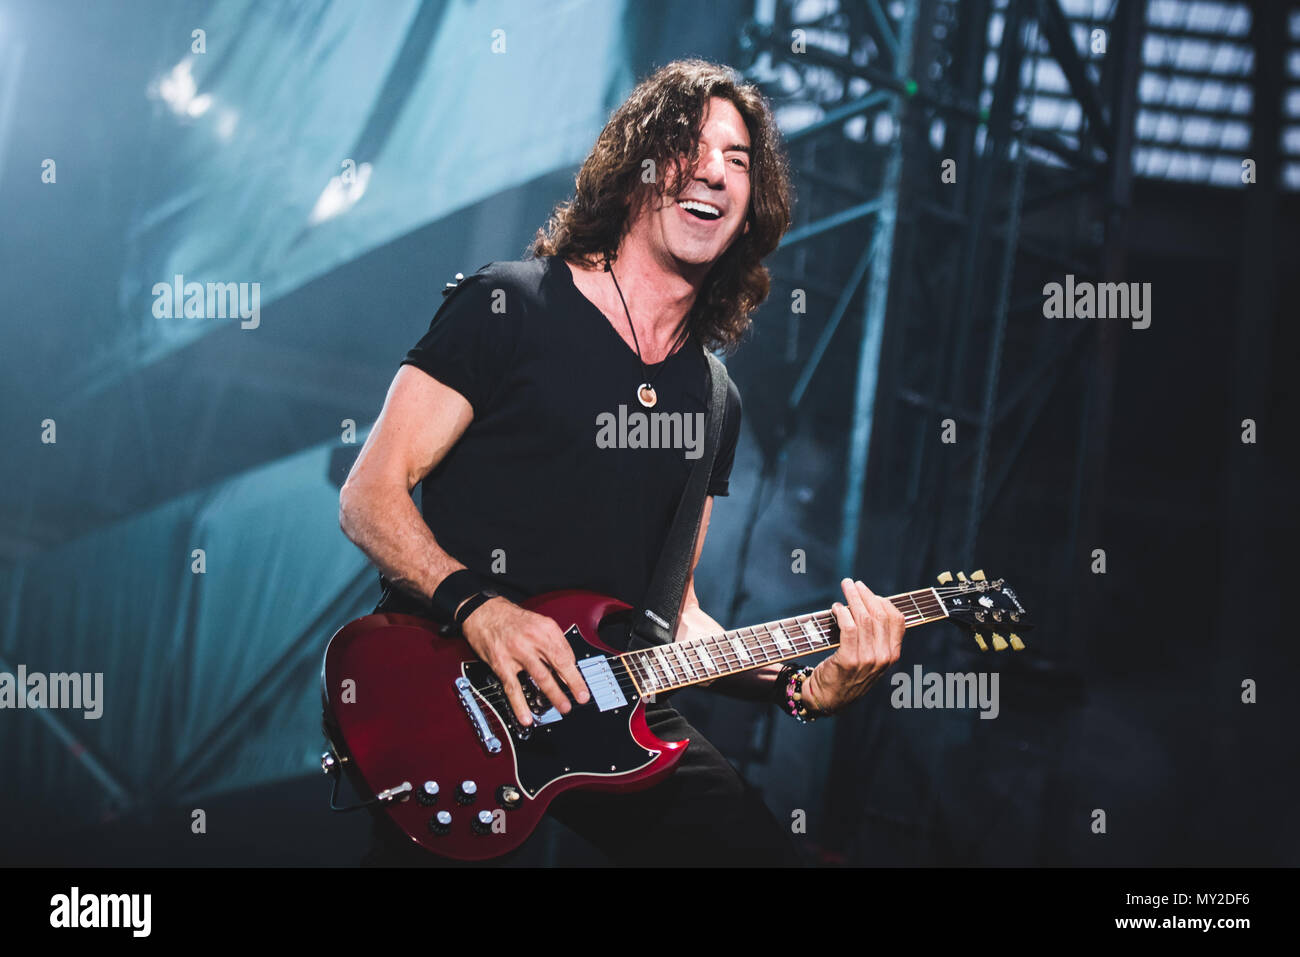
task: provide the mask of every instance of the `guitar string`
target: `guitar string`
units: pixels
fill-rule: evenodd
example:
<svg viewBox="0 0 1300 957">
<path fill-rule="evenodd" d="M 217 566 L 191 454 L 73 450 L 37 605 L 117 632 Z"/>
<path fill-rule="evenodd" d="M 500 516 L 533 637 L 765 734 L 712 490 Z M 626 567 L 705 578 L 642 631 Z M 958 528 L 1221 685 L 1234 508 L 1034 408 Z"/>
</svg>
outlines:
<svg viewBox="0 0 1300 957">
<path fill-rule="evenodd" d="M 761 641 L 757 646 L 750 644 L 747 648 L 761 654 L 751 655 L 748 664 L 743 657 L 730 650 L 725 654 L 712 654 L 713 660 L 722 659 L 724 665 L 715 672 L 711 672 L 701 663 L 697 664 L 695 677 L 690 677 L 682 668 L 680 660 L 675 660 L 665 652 L 664 658 L 672 668 L 667 670 L 655 654 L 646 655 L 641 652 L 625 653 L 629 659 L 637 655 L 645 656 L 639 659 L 641 667 L 635 670 L 616 658 L 610 667 L 611 674 L 597 681 L 587 678 L 587 683 L 594 696 L 600 691 L 617 690 L 620 695 L 624 690 L 618 680 L 619 676 L 629 677 L 634 687 L 643 689 L 647 694 L 664 693 L 693 685 L 705 680 L 716 678 L 830 649 L 833 644 L 818 644 L 804 648 L 793 644 L 789 653 L 773 643 Z M 507 694 L 499 684 L 488 690 L 477 689 L 481 695 L 495 705 L 510 707 Z M 654 685 L 647 681 L 647 676 L 653 676 Z M 912 624 L 920 624 L 928 619 L 922 619 Z M 664 679 L 666 674 L 671 676 L 671 680 Z M 832 637 L 827 632 L 822 637 Z"/>
<path fill-rule="evenodd" d="M 813 625 L 823 641 L 839 632 L 834 612 L 814 612 L 804 616 L 797 616 L 694 639 L 671 646 L 676 655 L 669 655 L 669 646 L 662 646 L 662 657 L 653 650 L 622 653 L 609 661 L 609 674 L 594 682 L 584 675 L 590 689 L 608 691 L 615 688 L 622 694 L 619 676 L 627 677 L 635 687 L 655 683 L 650 693 L 665 692 L 706 680 L 830 649 L 828 644 L 812 644 L 811 639 L 785 634 L 791 625 Z M 929 588 L 890 597 L 895 606 L 904 599 L 913 603 L 915 619 L 904 609 L 906 628 L 946 617 L 942 603 L 935 601 L 934 593 L 967 594 L 981 591 L 968 583 L 938 588 Z M 504 688 L 497 684 L 494 689 L 478 692 L 493 704 L 509 704 Z M 703 662 L 699 648 L 705 646 L 707 658 L 715 663 L 721 657 L 723 665 L 715 675 Z M 789 651 L 771 634 L 775 626 L 791 642 Z M 733 643 L 739 639 L 746 651 L 762 654 L 762 661 L 755 655 L 744 656 L 734 650 Z M 795 644 L 796 640 L 811 643 L 806 650 Z M 690 650 L 695 650 L 695 663 L 690 662 Z M 745 643 L 745 638 L 758 639 L 757 643 Z M 673 679 L 665 684 L 664 675 Z M 738 668 L 747 658 L 750 663 Z"/>
<path fill-rule="evenodd" d="M 672 670 L 673 680 L 665 680 L 662 662 L 658 669 L 652 669 L 643 662 L 639 671 L 625 668 L 611 669 L 614 673 L 597 681 L 587 680 L 594 697 L 600 692 L 617 691 L 621 696 L 625 690 L 618 680 L 619 675 L 629 678 L 633 687 L 644 688 L 647 694 L 666 693 L 696 684 L 704 680 L 714 679 L 775 663 L 790 660 L 830 648 L 829 644 L 805 648 L 797 648 L 791 653 L 776 650 L 775 657 L 752 658 L 750 662 L 741 666 L 743 659 L 733 656 L 715 656 L 724 658 L 724 668 L 711 673 L 701 665 L 699 670 L 704 672 L 704 678 L 697 672 L 694 677 Z M 492 704 L 513 710 L 505 690 L 498 684 L 489 689 L 476 689 L 481 696 Z M 654 678 L 654 685 L 646 679 L 651 674 Z M 764 652 L 772 653 L 769 645 Z"/>
<path fill-rule="evenodd" d="M 786 634 L 791 625 L 815 625 L 820 639 L 824 640 L 837 630 L 833 615 L 812 612 L 808 621 L 800 621 L 804 616 L 749 627 L 663 647 L 662 656 L 652 649 L 647 652 L 624 653 L 609 662 L 616 683 L 619 674 L 639 679 L 636 684 L 650 684 L 645 680 L 649 675 L 657 686 L 672 687 L 685 680 L 687 685 L 709 678 L 829 649 L 819 642 L 806 648 L 793 643 L 812 639 Z M 932 601 L 927 604 L 928 614 L 918 606 L 916 617 L 905 619 L 908 627 L 940 618 Z M 722 660 L 723 668 L 711 669 L 704 663 L 703 656 L 711 661 Z M 752 655 L 741 654 L 734 649 L 734 641 L 741 641 L 745 651 L 756 653 Z M 788 645 L 780 643 L 774 633 L 777 629 L 785 635 Z M 602 678 L 601 687 L 612 687 L 609 678 Z M 741 668 L 735 667 L 748 659 L 750 663 Z M 635 671 L 629 660 L 641 666 Z M 665 686 L 664 675 L 672 679 Z M 694 662 L 691 661 L 691 651 L 695 652 Z"/>
<path fill-rule="evenodd" d="M 684 673 L 679 676 L 676 670 L 681 667 L 680 661 L 667 660 L 675 667 L 672 673 L 674 680 L 669 681 L 664 678 L 663 664 L 652 654 L 643 660 L 641 669 L 636 671 L 618 658 L 610 663 L 611 677 L 604 677 L 598 682 L 586 681 L 594 696 L 597 690 L 608 691 L 615 689 L 622 695 L 623 689 L 617 678 L 621 675 L 629 678 L 634 688 L 643 688 L 646 694 L 663 693 L 692 685 L 701 681 L 719 677 L 829 649 L 830 644 L 817 644 L 804 649 L 795 648 L 793 655 L 777 651 L 778 657 L 760 659 L 753 657 L 748 665 L 741 656 L 729 650 L 727 654 L 712 654 L 713 660 L 723 659 L 723 666 L 715 672 L 708 672 L 702 664 L 697 665 L 697 678 L 687 679 Z M 508 696 L 498 683 L 489 690 L 477 689 L 482 696 L 493 704 L 508 706 Z M 653 675 L 656 684 L 652 687 L 646 679 L 647 675 Z M 630 659 L 641 652 L 624 653 Z M 659 669 L 651 669 L 650 663 L 659 664 Z M 705 678 L 698 677 L 698 671 L 705 671 Z M 764 647 L 764 652 L 777 646 Z M 750 649 L 759 650 L 751 644 Z"/>
<path fill-rule="evenodd" d="M 810 638 L 790 636 L 790 651 L 783 648 L 769 632 L 759 636 L 758 630 L 767 626 L 756 626 L 676 644 L 672 650 L 681 649 L 680 657 L 669 653 L 669 646 L 664 646 L 663 662 L 654 650 L 623 653 L 608 662 L 610 674 L 594 681 L 583 674 L 594 695 L 598 689 L 606 691 L 616 688 L 621 695 L 623 690 L 618 681 L 619 675 L 630 678 L 635 687 L 647 687 L 650 693 L 665 692 L 707 680 L 829 649 L 832 645 L 823 643 L 812 644 Z M 837 633 L 833 616 L 827 619 L 823 613 L 813 613 L 811 620 L 800 624 L 815 624 L 823 642 Z M 711 672 L 699 657 L 699 646 L 706 642 L 715 643 L 709 660 L 722 660 L 723 666 Z M 488 690 L 476 689 L 494 704 L 508 704 L 508 697 L 499 684 Z M 759 639 L 757 643 L 743 643 L 746 650 L 754 653 L 745 665 L 746 658 L 735 651 L 731 643 L 742 638 Z M 693 678 L 682 662 L 683 656 L 689 663 L 692 648 L 696 651 Z M 939 618 L 923 615 L 907 621 L 909 627 Z M 636 671 L 628 661 L 634 661 L 641 666 Z M 655 686 L 651 688 L 647 676 L 653 677 Z M 752 631 L 750 636 L 741 635 L 742 631 Z M 664 675 L 671 675 L 672 681 L 665 681 Z M 831 626 L 830 630 L 823 630 L 823 626 Z M 724 651 L 719 653 L 718 643 Z M 783 619 L 788 623 L 794 619 Z"/>
<path fill-rule="evenodd" d="M 648 677 L 652 678 L 657 690 L 667 690 L 685 681 L 687 686 L 707 679 L 829 649 L 825 644 L 812 644 L 806 649 L 792 642 L 812 641 L 801 636 L 786 635 L 790 645 L 788 649 L 775 638 L 774 629 L 784 632 L 792 625 L 815 625 L 819 636 L 824 640 L 837 630 L 833 613 L 817 612 L 809 615 L 776 621 L 682 642 L 664 648 L 662 658 L 654 651 L 625 653 L 610 661 L 611 678 L 602 676 L 598 685 L 605 690 L 616 685 L 619 674 L 633 678 L 637 685 L 649 685 Z M 915 617 L 905 619 L 908 627 L 944 617 L 935 613 L 943 610 L 929 596 L 924 611 L 911 593 L 907 597 L 916 607 Z M 702 647 L 710 661 L 722 660 L 724 666 L 715 673 L 704 663 L 700 653 Z M 757 654 L 748 656 L 735 651 L 733 643 L 740 639 L 744 648 Z M 953 591 L 968 592 L 976 589 L 957 587 Z M 633 661 L 641 667 L 635 671 L 628 661 Z M 690 653 L 693 649 L 696 655 L 692 666 Z M 736 668 L 748 658 L 750 663 L 740 668 Z M 663 676 L 673 679 L 665 684 Z"/>
<path fill-rule="evenodd" d="M 746 650 L 760 650 L 765 656 L 775 649 L 778 656 L 746 667 L 751 667 L 812 653 L 818 650 L 817 646 L 787 656 L 772 632 L 774 626 L 784 633 L 791 623 L 802 627 L 812 623 L 823 639 L 836 630 L 837 625 L 833 612 L 826 611 L 770 622 L 673 644 L 673 648 L 681 652 L 676 662 L 668 658 L 668 669 L 654 652 L 633 660 L 630 652 L 618 656 L 610 666 L 616 673 L 643 679 L 648 675 L 661 685 L 661 672 L 677 679 L 677 668 L 682 667 L 682 677 L 688 676 L 694 668 L 682 664 L 681 658 L 685 657 L 689 665 L 689 651 L 694 650 L 698 667 L 708 677 L 712 671 L 702 661 L 699 648 L 704 647 L 708 659 L 722 658 L 729 672 L 744 670 L 730 667 L 745 660 L 745 656 L 735 652 L 731 642 L 743 638 L 760 638 L 758 646 L 746 645 Z M 905 599 L 914 605 L 915 620 L 906 618 L 908 611 L 903 608 L 906 626 L 912 626 L 945 617 L 942 603 L 935 600 L 934 594 L 938 589 L 928 588 L 889 597 L 896 607 Z M 971 593 L 980 590 L 968 583 L 943 588 L 944 594 Z M 623 662 L 624 657 L 642 664 L 642 673 L 633 673 L 630 665 Z M 763 629 L 764 635 L 760 637 L 758 629 Z M 823 626 L 829 627 L 830 631 L 824 631 Z"/>
<path fill-rule="evenodd" d="M 665 673 L 660 670 L 651 670 L 650 663 L 658 664 L 660 669 L 664 667 L 654 653 L 654 648 L 648 652 L 626 652 L 609 660 L 609 665 L 613 678 L 613 683 L 607 678 L 601 678 L 600 688 L 607 690 L 617 685 L 621 694 L 623 689 L 618 684 L 617 679 L 620 675 L 630 678 L 634 686 L 640 688 L 646 685 L 646 674 L 653 675 L 659 687 L 654 689 L 650 689 L 651 693 L 662 690 L 667 690 L 672 685 L 666 685 L 661 675 Z M 724 633 L 731 636 L 724 645 L 725 653 L 720 653 L 715 647 L 710 654 L 710 658 L 714 660 L 722 659 L 725 670 L 721 669 L 711 677 L 720 677 L 752 667 L 758 667 L 791 657 L 798 657 L 829 648 L 826 644 L 811 644 L 811 639 L 805 638 L 799 640 L 809 642 L 809 648 L 801 650 L 796 648 L 794 655 L 785 655 L 777 649 L 776 654 L 783 656 L 762 661 L 754 660 L 752 664 L 741 668 L 732 667 L 743 662 L 744 658 L 734 651 L 730 644 L 731 640 L 740 639 L 738 634 Z M 487 691 L 480 690 L 480 694 L 490 699 L 493 704 L 500 704 L 503 700 L 508 701 L 508 697 L 499 684 Z M 778 647 L 774 640 L 770 643 L 760 641 L 760 646 L 748 645 L 747 650 L 757 651 L 761 649 L 765 655 Z M 725 635 L 718 635 L 693 640 L 692 644 L 703 641 L 721 642 Z M 643 661 L 641 672 L 634 672 L 628 661 Z M 818 633 L 824 639 L 831 637 L 835 632 L 825 631 L 818 627 Z M 668 657 L 668 662 L 674 666 L 673 674 L 676 678 L 676 669 L 681 667 L 680 661 L 674 662 Z M 711 674 L 700 661 L 697 668 L 705 673 L 707 678 Z M 689 647 L 687 643 L 680 643 L 684 653 Z M 816 624 L 834 624 L 831 620 Z M 914 622 L 920 624 L 923 619 Z M 592 682 L 588 681 L 589 689 Z M 664 653 L 667 659 L 667 649 Z"/>
</svg>

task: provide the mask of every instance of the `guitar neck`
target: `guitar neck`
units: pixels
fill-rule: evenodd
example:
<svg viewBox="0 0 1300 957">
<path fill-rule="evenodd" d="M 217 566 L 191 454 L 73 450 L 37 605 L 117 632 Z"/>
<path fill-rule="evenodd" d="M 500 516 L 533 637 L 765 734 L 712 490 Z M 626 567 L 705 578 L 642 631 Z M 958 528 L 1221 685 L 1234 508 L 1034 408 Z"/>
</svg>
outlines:
<svg viewBox="0 0 1300 957">
<path fill-rule="evenodd" d="M 832 611 L 826 610 L 624 654 L 619 656 L 644 693 L 663 693 L 809 654 L 833 649 L 839 645 L 839 631 Z M 926 588 L 887 597 L 904 614 L 906 628 L 946 618 L 948 613 L 934 588 Z"/>
</svg>

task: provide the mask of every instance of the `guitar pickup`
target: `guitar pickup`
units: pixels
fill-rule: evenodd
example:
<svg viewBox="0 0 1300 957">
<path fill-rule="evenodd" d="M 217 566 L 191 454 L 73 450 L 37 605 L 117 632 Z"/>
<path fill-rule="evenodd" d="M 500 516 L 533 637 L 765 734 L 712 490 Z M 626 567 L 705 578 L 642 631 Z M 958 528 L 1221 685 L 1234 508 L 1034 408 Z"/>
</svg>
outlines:
<svg viewBox="0 0 1300 957">
<path fill-rule="evenodd" d="M 625 706 L 627 701 L 606 657 L 602 656 L 593 656 L 577 662 L 579 669 L 592 695 L 592 699 L 598 708 L 602 712 Z"/>
<path fill-rule="evenodd" d="M 541 726 L 554 723 L 562 719 L 563 715 L 554 707 L 529 676 L 524 675 L 521 680 L 521 688 L 530 711 L 534 718 L 536 725 Z"/>
</svg>

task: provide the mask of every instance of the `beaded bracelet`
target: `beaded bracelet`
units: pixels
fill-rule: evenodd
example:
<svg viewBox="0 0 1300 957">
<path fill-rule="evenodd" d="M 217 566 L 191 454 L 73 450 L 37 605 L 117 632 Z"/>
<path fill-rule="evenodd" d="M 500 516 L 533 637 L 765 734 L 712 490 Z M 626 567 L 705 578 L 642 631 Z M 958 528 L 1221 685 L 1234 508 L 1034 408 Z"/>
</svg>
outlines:
<svg viewBox="0 0 1300 957">
<path fill-rule="evenodd" d="M 806 666 L 790 673 L 785 689 L 783 709 L 801 723 L 809 723 L 829 714 L 809 707 L 802 703 L 802 689 L 804 681 L 813 673 L 813 666 Z M 783 669 L 782 676 L 787 673 Z"/>
</svg>

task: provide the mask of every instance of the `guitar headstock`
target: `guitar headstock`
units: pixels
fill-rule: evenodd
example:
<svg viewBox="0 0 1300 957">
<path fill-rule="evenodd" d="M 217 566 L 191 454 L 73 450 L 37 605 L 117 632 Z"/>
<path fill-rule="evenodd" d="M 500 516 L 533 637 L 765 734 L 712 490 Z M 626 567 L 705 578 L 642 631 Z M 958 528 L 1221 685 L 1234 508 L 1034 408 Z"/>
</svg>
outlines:
<svg viewBox="0 0 1300 957">
<path fill-rule="evenodd" d="M 1012 588 L 1001 579 L 988 581 L 981 569 L 972 573 L 968 579 L 963 572 L 958 572 L 956 578 L 947 571 L 938 576 L 939 586 L 934 589 L 948 617 L 970 628 L 981 651 L 987 651 L 990 640 L 995 651 L 1001 651 L 1009 647 L 1018 651 L 1026 647 L 1018 634 L 1032 628 L 1028 615 Z"/>
</svg>

